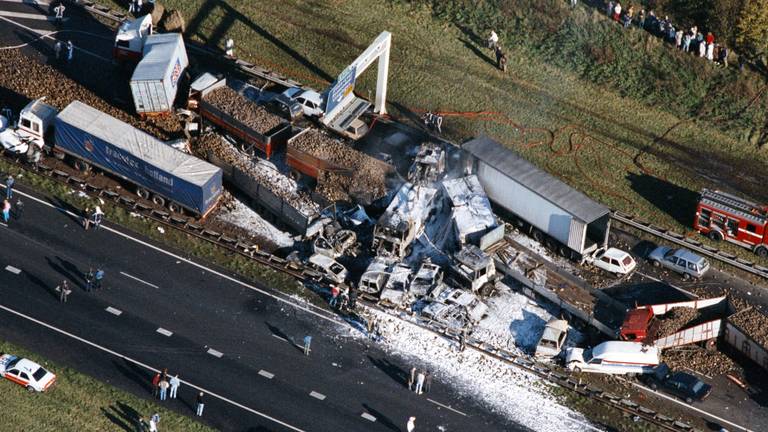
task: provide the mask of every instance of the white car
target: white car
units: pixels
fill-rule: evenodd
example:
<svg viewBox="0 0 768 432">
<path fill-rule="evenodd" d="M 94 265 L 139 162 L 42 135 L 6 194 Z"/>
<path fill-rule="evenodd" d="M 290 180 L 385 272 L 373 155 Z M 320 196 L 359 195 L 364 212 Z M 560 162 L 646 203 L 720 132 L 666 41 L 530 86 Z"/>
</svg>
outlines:
<svg viewBox="0 0 768 432">
<path fill-rule="evenodd" d="M 308 261 L 309 265 L 317 270 L 322 272 L 327 275 L 328 278 L 339 284 L 344 283 L 348 275 L 347 269 L 342 265 L 328 256 L 316 253 L 310 257 Z"/>
<path fill-rule="evenodd" d="M 607 272 L 619 275 L 625 275 L 630 273 L 636 268 L 636 262 L 630 254 L 617 248 L 609 248 L 606 250 L 597 252 L 591 261 L 593 265 Z"/>
<path fill-rule="evenodd" d="M 322 95 L 312 90 L 308 90 L 301 93 L 295 100 L 301 105 L 305 116 L 316 117 L 318 118 L 323 116 L 324 112 L 323 101 Z"/>
<path fill-rule="evenodd" d="M 10 354 L 3 354 L 0 358 L 0 376 L 27 388 L 28 391 L 32 392 L 36 391 L 41 392 L 48 390 L 56 381 L 56 375 L 48 371 L 36 363 L 28 359 L 15 356 Z"/>
</svg>

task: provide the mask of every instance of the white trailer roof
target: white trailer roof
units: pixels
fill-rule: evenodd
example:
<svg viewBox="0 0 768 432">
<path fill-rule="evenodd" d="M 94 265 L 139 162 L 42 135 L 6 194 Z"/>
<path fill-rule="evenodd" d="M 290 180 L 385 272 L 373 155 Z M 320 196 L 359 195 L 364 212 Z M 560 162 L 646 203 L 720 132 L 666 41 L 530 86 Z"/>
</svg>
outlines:
<svg viewBox="0 0 768 432">
<path fill-rule="evenodd" d="M 130 81 L 157 80 L 163 80 L 169 70 L 175 66 L 172 62 L 176 61 L 176 54 L 179 53 L 180 68 L 183 69 L 187 66 L 188 62 L 182 36 L 177 33 L 167 33 L 163 34 L 154 34 L 147 37 L 143 51 L 143 58 L 136 67 Z"/>
<path fill-rule="evenodd" d="M 588 224 L 608 214 L 609 209 L 569 186 L 560 180 L 532 164 L 516 152 L 503 146 L 486 136 L 480 136 L 463 144 L 462 148 L 486 164 L 491 166 L 510 178 L 584 222 Z"/>
<path fill-rule="evenodd" d="M 419 224 L 423 223 L 432 208 L 433 200 L 438 190 L 434 188 L 406 183 L 398 190 L 396 195 L 379 221 L 382 225 L 394 228 L 398 227 L 402 224 L 407 225 L 412 222 Z"/>
<path fill-rule="evenodd" d="M 453 216 L 459 236 L 463 239 L 468 235 L 497 226 L 497 222 L 487 196 L 476 175 L 442 181 L 443 187 L 453 207 Z"/>
<path fill-rule="evenodd" d="M 638 342 L 612 341 L 608 341 L 595 346 L 592 351 L 592 357 L 601 359 L 605 362 L 656 365 L 660 363 L 658 347 L 645 345 Z"/>
<path fill-rule="evenodd" d="M 204 186 L 220 169 L 212 164 L 167 145 L 162 141 L 126 123 L 81 102 L 73 101 L 57 116 L 59 120 L 78 128 L 97 138 L 125 151 L 149 164 L 198 186 Z"/>
</svg>

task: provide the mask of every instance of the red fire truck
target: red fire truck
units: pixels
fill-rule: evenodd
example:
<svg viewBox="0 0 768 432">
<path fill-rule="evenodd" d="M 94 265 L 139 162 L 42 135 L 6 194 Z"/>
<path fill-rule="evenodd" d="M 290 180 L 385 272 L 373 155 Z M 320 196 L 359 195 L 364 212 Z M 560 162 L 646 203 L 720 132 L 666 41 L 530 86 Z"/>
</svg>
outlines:
<svg viewBox="0 0 768 432">
<path fill-rule="evenodd" d="M 703 189 L 694 220 L 694 228 L 701 233 L 716 241 L 725 240 L 749 249 L 761 257 L 768 257 L 768 207 L 760 205 L 724 192 L 715 190 Z"/>
</svg>

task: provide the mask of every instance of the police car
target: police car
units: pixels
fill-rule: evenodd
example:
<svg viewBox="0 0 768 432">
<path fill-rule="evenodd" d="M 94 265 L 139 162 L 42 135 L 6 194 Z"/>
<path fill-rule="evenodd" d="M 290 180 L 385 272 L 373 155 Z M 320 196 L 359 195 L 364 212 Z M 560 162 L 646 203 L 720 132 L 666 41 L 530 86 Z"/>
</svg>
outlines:
<svg viewBox="0 0 768 432">
<path fill-rule="evenodd" d="M 56 375 L 48 371 L 36 363 L 28 359 L 19 357 L 9 354 L 4 354 L 0 356 L 0 376 L 25 387 L 29 392 L 42 392 L 47 390 L 56 382 Z"/>
</svg>

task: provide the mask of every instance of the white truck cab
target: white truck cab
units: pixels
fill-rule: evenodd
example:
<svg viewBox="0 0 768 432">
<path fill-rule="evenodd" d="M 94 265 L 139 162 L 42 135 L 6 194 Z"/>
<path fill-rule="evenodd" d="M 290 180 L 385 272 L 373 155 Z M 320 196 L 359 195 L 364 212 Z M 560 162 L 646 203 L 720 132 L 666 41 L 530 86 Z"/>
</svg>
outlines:
<svg viewBox="0 0 768 432">
<path fill-rule="evenodd" d="M 18 154 L 26 154 L 29 150 L 29 145 L 34 144 L 38 149 L 42 149 L 45 145 L 45 140 L 46 136 L 52 129 L 53 124 L 58 112 L 55 108 L 43 102 L 44 97 L 32 101 L 23 108 L 20 113 L 16 128 L 6 127 L 0 134 L 0 143 L 7 152 Z"/>
<path fill-rule="evenodd" d="M 650 346 L 638 342 L 610 341 L 599 344 L 591 349 L 571 348 L 566 349 L 566 365 L 568 369 L 577 372 L 590 372 L 612 374 L 640 374 L 653 373 L 653 369 L 660 363 L 658 347 Z"/>
<path fill-rule="evenodd" d="M 148 14 L 131 21 L 127 20 L 122 22 L 117 31 L 113 49 L 113 59 L 118 62 L 123 62 L 127 61 L 136 63 L 140 61 L 143 55 L 144 44 L 148 35 L 153 34 L 152 19 L 151 15 Z"/>
</svg>

